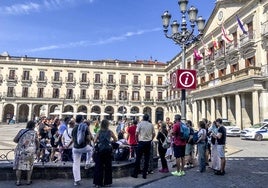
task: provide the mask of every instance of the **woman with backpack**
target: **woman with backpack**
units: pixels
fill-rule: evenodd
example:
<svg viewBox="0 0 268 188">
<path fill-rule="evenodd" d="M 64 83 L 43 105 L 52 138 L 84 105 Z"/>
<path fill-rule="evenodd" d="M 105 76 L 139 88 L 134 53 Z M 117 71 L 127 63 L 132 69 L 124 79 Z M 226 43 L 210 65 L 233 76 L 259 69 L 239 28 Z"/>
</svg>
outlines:
<svg viewBox="0 0 268 188">
<path fill-rule="evenodd" d="M 111 141 L 111 137 L 113 141 L 114 142 L 118 141 L 115 135 L 109 128 L 109 121 L 105 119 L 106 120 L 102 120 L 100 130 L 96 135 L 94 142 L 96 146 L 95 147 L 95 152 L 94 156 L 95 166 L 94 171 L 93 184 L 97 187 L 104 186 L 108 186 L 112 184 L 112 154 L 113 150 Z"/>
<path fill-rule="evenodd" d="M 158 150 L 161 161 L 162 169 L 159 170 L 159 172 L 163 173 L 167 173 L 169 172 L 166 158 L 165 157 L 165 153 L 166 155 L 167 149 L 170 147 L 166 146 L 163 147 L 163 143 L 164 143 L 167 138 L 168 140 L 168 133 L 166 125 L 166 123 L 161 123 L 159 129 L 159 131 L 156 138 L 158 141 Z"/>
</svg>

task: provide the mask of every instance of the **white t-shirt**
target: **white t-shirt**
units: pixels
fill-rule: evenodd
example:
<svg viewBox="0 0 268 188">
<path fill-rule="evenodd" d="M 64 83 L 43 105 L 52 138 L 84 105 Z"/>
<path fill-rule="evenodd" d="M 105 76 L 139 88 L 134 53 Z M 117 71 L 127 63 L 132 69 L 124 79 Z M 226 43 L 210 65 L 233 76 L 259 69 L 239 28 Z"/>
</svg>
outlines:
<svg viewBox="0 0 268 188">
<path fill-rule="evenodd" d="M 73 128 L 70 128 L 66 129 L 63 133 L 62 137 L 64 138 L 64 142 L 63 145 L 68 145 L 70 142 L 72 138 L 72 132 Z M 73 143 L 70 147 L 71 149 L 73 147 Z M 67 133 L 68 131 L 68 135 Z"/>
</svg>

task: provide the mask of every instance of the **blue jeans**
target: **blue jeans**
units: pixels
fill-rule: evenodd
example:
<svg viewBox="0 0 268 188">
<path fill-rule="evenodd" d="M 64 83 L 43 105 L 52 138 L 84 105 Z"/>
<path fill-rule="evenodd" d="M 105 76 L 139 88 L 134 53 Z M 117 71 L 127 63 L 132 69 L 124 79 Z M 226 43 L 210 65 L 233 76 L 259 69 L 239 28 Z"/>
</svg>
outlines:
<svg viewBox="0 0 268 188">
<path fill-rule="evenodd" d="M 206 170 L 206 158 L 205 154 L 206 148 L 206 143 L 204 142 L 200 142 L 200 144 L 199 142 L 197 146 L 198 148 L 198 154 L 199 170 L 201 172 L 205 172 Z"/>
</svg>

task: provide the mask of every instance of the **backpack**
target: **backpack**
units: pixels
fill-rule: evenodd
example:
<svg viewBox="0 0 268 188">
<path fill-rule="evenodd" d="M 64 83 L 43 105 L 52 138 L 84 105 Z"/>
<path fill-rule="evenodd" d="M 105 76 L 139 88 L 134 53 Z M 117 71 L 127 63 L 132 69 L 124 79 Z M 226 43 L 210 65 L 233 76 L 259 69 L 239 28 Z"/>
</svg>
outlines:
<svg viewBox="0 0 268 188">
<path fill-rule="evenodd" d="M 162 146 L 164 149 L 168 149 L 171 145 L 171 141 L 170 140 L 166 135 L 161 132 L 164 136 L 165 138 L 166 139 L 162 142 L 160 139 L 160 141 L 162 144 Z"/>
<path fill-rule="evenodd" d="M 199 139 L 198 136 L 198 131 L 196 131 L 195 133 L 194 131 L 193 138 L 193 143 L 195 144 L 198 140 Z"/>
<path fill-rule="evenodd" d="M 110 131 L 99 131 L 99 137 L 98 148 L 98 152 L 103 153 L 105 153 L 112 152 L 112 148 L 113 149 L 110 141 L 111 135 Z"/>
<path fill-rule="evenodd" d="M 187 125 L 182 122 L 180 122 L 180 135 L 181 139 L 186 140 L 188 140 L 190 135 L 190 129 Z"/>
<path fill-rule="evenodd" d="M 78 125 L 77 134 L 77 143 L 80 145 L 82 145 L 86 143 L 86 138 L 85 138 L 87 126 L 85 123 L 81 123 Z"/>
</svg>

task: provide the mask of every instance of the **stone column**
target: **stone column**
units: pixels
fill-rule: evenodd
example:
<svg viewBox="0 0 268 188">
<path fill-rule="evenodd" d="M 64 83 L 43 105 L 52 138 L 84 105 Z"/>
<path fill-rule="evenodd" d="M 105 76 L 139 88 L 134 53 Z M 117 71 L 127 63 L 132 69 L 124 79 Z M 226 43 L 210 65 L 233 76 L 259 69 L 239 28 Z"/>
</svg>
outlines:
<svg viewBox="0 0 268 188">
<path fill-rule="evenodd" d="M 27 105 L 29 106 L 29 111 L 28 118 L 27 116 L 28 121 L 33 120 L 33 116 L 31 115 L 33 115 L 32 108 L 32 104 Z"/>
<path fill-rule="evenodd" d="M 241 123 L 242 117 L 242 115 L 241 111 L 242 113 L 241 106 L 241 99 L 239 93 L 235 94 L 235 103 L 236 117 L 235 116 L 236 121 L 236 125 L 241 128 L 242 128 L 242 121 Z"/>
<path fill-rule="evenodd" d="M 215 99 L 213 98 L 211 98 L 211 121 L 214 121 L 216 118 L 216 114 L 215 103 Z"/>
<path fill-rule="evenodd" d="M 2 103 L 0 103 L 0 122 L 3 122 L 3 114 L 4 112 L 3 113 L 4 109 L 3 106 L 5 105 Z"/>
<path fill-rule="evenodd" d="M 227 119 L 228 119 L 227 109 L 227 105 L 226 98 L 225 96 L 222 96 L 222 118 Z"/>
<path fill-rule="evenodd" d="M 193 105 L 193 117 L 192 121 L 194 125 L 195 128 L 197 128 L 198 121 L 198 117 L 197 112 L 198 114 L 197 107 L 197 103 L 195 100 L 192 105 Z"/>
<path fill-rule="evenodd" d="M 253 91 L 252 94 L 252 103 L 253 115 L 252 113 L 253 117 L 253 124 L 259 123 L 260 121 L 260 112 L 259 99 L 259 95 L 258 91 Z"/>
<path fill-rule="evenodd" d="M 203 100 L 201 100 L 201 109 L 202 117 L 200 118 L 207 118 L 206 115 L 206 102 L 203 98 Z"/>
</svg>

